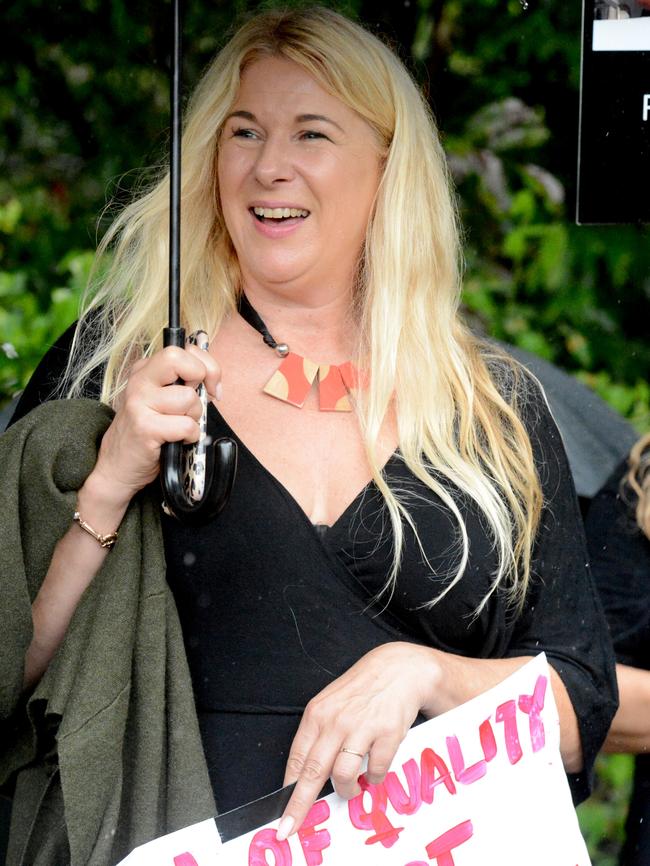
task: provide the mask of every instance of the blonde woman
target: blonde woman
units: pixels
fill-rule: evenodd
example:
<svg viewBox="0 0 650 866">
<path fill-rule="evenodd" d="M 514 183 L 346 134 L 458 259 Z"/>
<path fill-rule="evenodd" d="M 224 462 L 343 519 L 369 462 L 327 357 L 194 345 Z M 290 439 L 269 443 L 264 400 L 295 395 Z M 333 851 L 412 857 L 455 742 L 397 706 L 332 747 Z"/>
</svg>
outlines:
<svg viewBox="0 0 650 866">
<path fill-rule="evenodd" d="M 99 250 L 115 252 L 77 329 L 42 366 L 17 413 L 42 400 L 54 381 L 65 395 L 98 397 L 116 409 L 93 467 L 76 495 L 76 510 L 88 527 L 104 537 L 128 522 L 130 503 L 157 478 L 161 443 L 198 438 L 196 383 L 204 381 L 212 398 L 208 433 L 236 438 L 241 453 L 232 499 L 213 524 L 194 530 L 162 515 L 167 578 L 181 620 L 203 745 L 217 808 L 223 811 L 295 781 L 278 836 L 295 833 L 329 776 L 343 798 L 356 795 L 361 762 L 368 755 L 368 779 L 379 782 L 415 717 L 438 715 L 497 683 L 538 652 L 547 651 L 561 720 L 561 752 L 579 799 L 587 794 L 591 764 L 616 706 L 611 652 L 589 580 L 577 506 L 561 442 L 538 387 L 518 366 L 478 342 L 459 320 L 460 258 L 457 220 L 443 153 L 428 108 L 403 65 L 383 43 L 354 23 L 324 8 L 258 14 L 239 30 L 207 70 L 189 105 L 183 145 L 182 323 L 210 334 L 210 351 L 161 349 L 167 279 L 168 179 L 164 177 L 120 215 Z M 90 532 L 71 520 L 33 604 L 34 636 L 26 655 L 25 683 L 38 682 L 59 648 L 80 598 L 115 552 L 108 555 Z M 263 331 L 291 350 L 275 352 L 262 338 Z"/>
<path fill-rule="evenodd" d="M 633 789 L 626 826 L 626 838 L 620 861 L 621 866 L 648 866 L 650 862 L 650 464 L 650 434 L 646 434 L 634 446 L 627 461 L 619 467 L 591 504 L 586 521 L 588 545 L 594 577 L 604 605 L 618 660 L 616 667 L 620 704 L 605 742 L 604 751 L 637 754 Z"/>
</svg>

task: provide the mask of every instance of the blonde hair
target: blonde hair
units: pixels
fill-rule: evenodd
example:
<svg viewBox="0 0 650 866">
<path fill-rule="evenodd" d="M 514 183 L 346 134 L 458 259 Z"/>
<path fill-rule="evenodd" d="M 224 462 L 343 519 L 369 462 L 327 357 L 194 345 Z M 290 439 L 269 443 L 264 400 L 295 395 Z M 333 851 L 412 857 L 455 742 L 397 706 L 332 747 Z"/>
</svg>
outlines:
<svg viewBox="0 0 650 866">
<path fill-rule="evenodd" d="M 531 552 L 541 506 L 541 492 L 528 437 L 515 406 L 522 378 L 515 363 L 491 350 L 491 358 L 459 320 L 461 258 L 457 215 L 444 155 L 430 110 L 403 64 L 385 44 L 358 25 L 330 9 L 315 7 L 301 10 L 264 12 L 253 17 L 238 31 L 210 65 L 190 100 L 183 139 L 182 204 L 182 323 L 189 331 L 201 326 L 213 335 L 226 315 L 234 310 L 240 285 L 237 260 L 220 211 L 216 165 L 221 127 L 237 95 L 242 69 L 260 57 L 279 56 L 301 65 L 327 90 L 365 118 L 380 142 L 385 166 L 361 257 L 355 305 L 360 327 L 359 352 L 371 382 L 357 406 L 372 475 L 384 497 L 394 534 L 396 552 L 384 590 L 391 592 L 398 571 L 406 523 L 413 527 L 405 496 L 389 487 L 377 462 L 375 446 L 391 400 L 395 393 L 400 453 L 412 473 L 440 498 L 456 518 L 460 555 L 454 578 L 431 603 L 435 603 L 462 577 L 470 549 L 464 520 L 448 482 L 477 503 L 493 539 L 499 564 L 489 594 L 504 585 L 517 607 L 523 602 L 530 573 Z M 89 355 L 82 357 L 83 327 L 69 381 L 73 395 L 93 368 L 106 363 L 102 399 L 112 403 L 124 385 L 132 362 L 159 349 L 165 320 L 168 265 L 168 177 L 166 172 L 147 192 L 123 210 L 99 245 L 98 258 L 114 248 L 112 263 L 97 282 L 84 319 L 90 314 L 101 336 Z M 487 363 L 495 370 L 509 370 L 509 395 L 496 385 Z"/>
<path fill-rule="evenodd" d="M 638 525 L 649 540 L 650 538 L 650 432 L 636 442 L 629 455 L 629 470 L 624 481 L 634 492 L 636 500 L 635 505 L 635 516 Z"/>
</svg>

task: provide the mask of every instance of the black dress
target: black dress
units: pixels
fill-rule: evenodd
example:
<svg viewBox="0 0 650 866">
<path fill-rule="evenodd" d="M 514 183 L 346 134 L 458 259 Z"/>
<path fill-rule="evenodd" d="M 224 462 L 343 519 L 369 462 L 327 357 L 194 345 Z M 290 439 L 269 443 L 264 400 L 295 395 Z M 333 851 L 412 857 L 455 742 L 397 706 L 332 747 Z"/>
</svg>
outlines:
<svg viewBox="0 0 650 866">
<path fill-rule="evenodd" d="M 591 504 L 586 520 L 587 537 L 593 574 L 604 605 L 618 661 L 623 664 L 650 670 L 650 542 L 637 525 L 633 509 L 619 494 L 620 483 L 627 471 L 626 464 L 622 462 Z M 621 855 L 620 866 L 650 866 L 650 755 L 636 757 L 634 783 L 626 825 L 626 841 Z"/>
<path fill-rule="evenodd" d="M 394 594 L 377 602 L 374 598 L 384 585 L 392 560 L 392 538 L 382 498 L 373 482 L 366 486 L 332 527 L 315 528 L 287 490 L 265 469 L 212 407 L 207 431 L 213 436 L 229 435 L 239 441 L 239 466 L 230 503 L 213 523 L 200 529 L 185 527 L 171 518 L 162 517 L 168 579 L 180 614 L 207 759 L 219 810 L 224 811 L 280 787 L 291 741 L 307 701 L 375 646 L 394 640 L 418 642 L 469 657 L 500 658 L 546 653 L 567 688 L 579 721 L 586 770 L 570 778 L 576 801 L 587 796 L 592 765 L 617 705 L 611 645 L 589 574 L 581 518 L 560 437 L 542 396 L 535 390 L 523 409 L 546 499 L 534 550 L 533 577 L 524 612 L 517 618 L 497 591 L 477 618 L 472 615 L 489 588 L 497 559 L 478 509 L 457 490 L 450 489 L 464 517 L 469 538 L 469 562 L 461 581 L 433 609 L 423 607 L 451 581 L 460 555 L 458 531 L 445 505 L 410 474 L 397 451 L 386 464 L 386 479 L 406 498 L 423 546 L 421 551 L 411 530 L 406 526 L 402 562 Z M 17 409 L 16 418 L 47 397 L 68 354 L 64 338 L 38 368 Z"/>
</svg>

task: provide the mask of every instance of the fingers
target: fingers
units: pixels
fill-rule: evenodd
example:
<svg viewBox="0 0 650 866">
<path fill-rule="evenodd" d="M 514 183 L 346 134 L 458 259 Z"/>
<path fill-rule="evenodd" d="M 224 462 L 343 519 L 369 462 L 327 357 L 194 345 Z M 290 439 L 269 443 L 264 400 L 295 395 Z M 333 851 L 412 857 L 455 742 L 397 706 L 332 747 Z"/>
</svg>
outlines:
<svg viewBox="0 0 650 866">
<path fill-rule="evenodd" d="M 298 780 L 311 750 L 321 733 L 322 723 L 317 717 L 317 711 L 313 700 L 306 708 L 291 746 L 284 778 L 284 786 L 289 785 Z"/>
<path fill-rule="evenodd" d="M 202 381 L 209 396 L 214 399 L 219 399 L 220 394 L 221 372 L 220 366 L 214 357 L 210 353 L 195 346 L 189 346 L 187 352 L 191 354 L 200 361 L 206 371 Z"/>
<path fill-rule="evenodd" d="M 308 707 L 291 749 L 287 765 L 284 784 L 296 783 L 278 830 L 278 838 L 282 839 L 299 829 L 311 807 L 330 777 L 338 795 L 345 799 L 351 799 L 362 792 L 358 779 L 362 772 L 366 755 L 369 759 L 365 777 L 374 785 L 383 781 L 393 760 L 403 736 L 379 734 L 374 740 L 364 739 L 359 726 L 352 730 L 335 729 L 329 734 L 315 723 Z"/>
<path fill-rule="evenodd" d="M 162 414 L 188 416 L 197 422 L 201 419 L 202 409 L 201 402 L 196 392 L 190 385 L 170 385 L 153 391 L 150 397 L 149 407 Z"/>
<path fill-rule="evenodd" d="M 209 353 L 194 346 L 189 346 L 186 350 L 175 347 L 167 347 L 148 359 L 142 359 L 135 363 L 125 391 L 123 403 L 136 407 L 144 405 L 158 413 L 172 415 L 186 415 L 198 421 L 201 416 L 201 405 L 195 389 L 203 382 L 211 399 L 219 399 L 221 372 L 219 364 Z"/>
<path fill-rule="evenodd" d="M 336 792 L 345 799 L 350 799 L 358 795 L 361 791 L 358 780 L 366 753 L 365 749 L 359 748 L 355 745 L 350 751 L 342 751 L 345 747 L 340 748 L 332 769 L 331 777 Z"/>
<path fill-rule="evenodd" d="M 380 784 L 384 779 L 394 759 L 402 739 L 394 736 L 381 736 L 376 739 L 370 752 L 367 769 L 365 773 L 366 779 L 372 784 Z"/>
<path fill-rule="evenodd" d="M 401 739 L 396 737 L 380 737 L 368 748 L 355 742 L 353 747 L 340 745 L 340 737 L 319 741 L 306 753 L 293 748 L 289 758 L 285 785 L 297 782 L 278 828 L 278 839 L 281 840 L 300 828 L 310 809 L 330 777 L 338 795 L 345 799 L 352 799 L 361 793 L 359 778 L 362 772 L 365 756 L 369 751 L 368 766 L 365 775 L 369 783 L 378 784 L 383 781 L 397 752 Z"/>
<path fill-rule="evenodd" d="M 200 437 L 200 426 L 198 422 L 188 416 L 159 415 L 158 424 L 158 432 L 161 437 L 161 442 L 182 442 L 185 444 L 192 444 L 198 441 Z"/>
<path fill-rule="evenodd" d="M 299 829 L 311 807 L 327 782 L 339 748 L 338 739 L 330 737 L 319 742 L 307 752 L 293 746 L 289 757 L 285 779 L 285 785 L 297 781 L 278 828 L 277 837 L 280 841 Z"/>
<path fill-rule="evenodd" d="M 147 380 L 158 387 L 175 384 L 180 378 L 185 385 L 195 389 L 201 382 L 205 383 L 209 395 L 214 396 L 221 377 L 221 371 L 217 362 L 209 353 L 191 345 L 186 349 L 171 346 L 163 349 L 150 358 L 138 369 L 134 364 L 134 371 L 129 380 L 129 384 L 135 380 L 136 386 L 139 382 Z"/>
<path fill-rule="evenodd" d="M 340 746 L 340 740 L 333 731 L 328 736 L 323 729 L 325 719 L 320 716 L 321 711 L 318 704 L 312 701 L 307 707 L 293 741 L 287 763 L 284 785 L 297 782 L 278 828 L 278 839 L 282 839 L 299 829 L 305 817 L 329 778 L 330 772 Z"/>
<path fill-rule="evenodd" d="M 144 379 L 138 382 L 129 382 L 126 391 L 120 414 L 128 419 L 128 427 L 139 440 L 161 443 L 167 441 L 196 441 L 193 437 L 202 413 L 201 401 L 195 390 L 190 385 L 177 385 L 157 386 L 149 379 Z M 173 438 L 168 438 L 170 431 L 175 434 Z"/>
</svg>

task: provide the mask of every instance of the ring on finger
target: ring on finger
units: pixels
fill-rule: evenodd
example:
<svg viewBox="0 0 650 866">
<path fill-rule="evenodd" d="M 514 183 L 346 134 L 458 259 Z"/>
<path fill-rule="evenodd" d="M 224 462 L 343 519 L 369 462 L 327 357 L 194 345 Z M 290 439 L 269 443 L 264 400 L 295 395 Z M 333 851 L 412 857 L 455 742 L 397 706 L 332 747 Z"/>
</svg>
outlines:
<svg viewBox="0 0 650 866">
<path fill-rule="evenodd" d="M 353 755 L 362 758 L 366 756 L 364 754 L 354 750 L 346 747 L 343 747 L 340 749 L 340 753 L 344 753 Z"/>
</svg>

